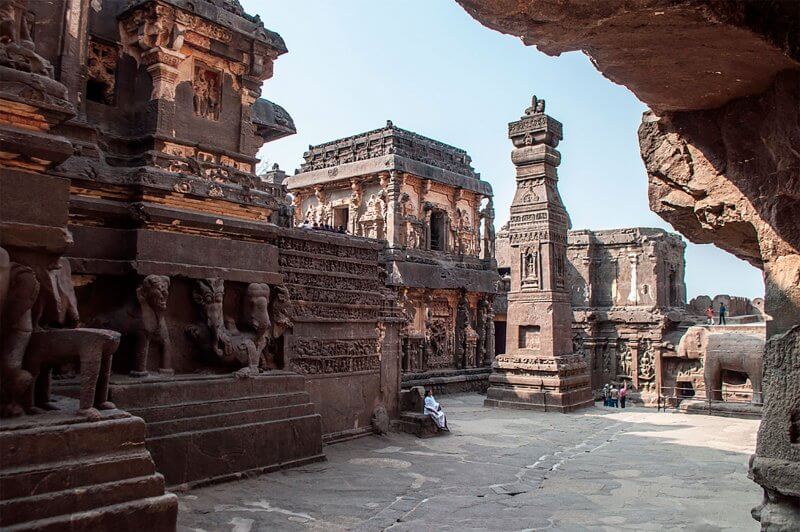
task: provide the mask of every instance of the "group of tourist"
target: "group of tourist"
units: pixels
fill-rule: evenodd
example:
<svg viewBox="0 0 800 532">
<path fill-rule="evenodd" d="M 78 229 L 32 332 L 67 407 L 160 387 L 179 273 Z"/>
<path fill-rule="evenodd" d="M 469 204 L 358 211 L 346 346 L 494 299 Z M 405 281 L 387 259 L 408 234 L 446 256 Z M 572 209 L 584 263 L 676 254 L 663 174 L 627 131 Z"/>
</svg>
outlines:
<svg viewBox="0 0 800 532">
<path fill-rule="evenodd" d="M 324 224 L 319 224 L 316 222 L 311 223 L 307 220 L 305 220 L 297 226 L 300 227 L 298 228 L 316 230 L 339 233 L 340 234 L 347 234 L 346 229 L 341 225 L 335 227 L 326 223 Z"/>
<path fill-rule="evenodd" d="M 720 303 L 719 312 L 719 316 L 718 325 L 726 325 L 726 321 L 727 309 L 724 303 Z M 714 325 L 714 313 L 713 306 L 710 304 L 706 311 L 707 325 Z"/>
<path fill-rule="evenodd" d="M 617 388 L 614 384 L 608 384 L 604 385 L 602 394 L 605 407 L 625 408 L 627 393 L 627 382 L 621 388 Z"/>
</svg>

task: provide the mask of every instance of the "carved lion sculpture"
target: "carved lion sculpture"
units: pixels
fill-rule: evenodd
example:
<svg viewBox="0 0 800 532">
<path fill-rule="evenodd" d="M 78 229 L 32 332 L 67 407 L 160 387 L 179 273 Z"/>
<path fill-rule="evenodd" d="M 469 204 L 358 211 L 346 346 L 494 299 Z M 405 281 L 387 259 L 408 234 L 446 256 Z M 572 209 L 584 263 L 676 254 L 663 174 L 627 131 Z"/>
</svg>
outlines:
<svg viewBox="0 0 800 532">
<path fill-rule="evenodd" d="M 764 339 L 757 336 L 734 332 L 710 332 L 706 327 L 690 327 L 678 345 L 678 355 L 691 359 L 703 358 L 704 364 L 704 379 L 707 397 L 711 400 L 722 401 L 723 371 L 729 371 L 746 374 L 750 381 L 753 389 L 752 403 L 762 404 L 762 394 Z"/>
<path fill-rule="evenodd" d="M 139 307 L 139 313 L 133 322 L 136 326 L 134 333 L 137 339 L 134 370 L 132 374 L 147 375 L 147 363 L 152 343 L 157 343 L 160 347 L 162 356 L 159 372 L 166 373 L 172 373 L 171 362 L 171 345 L 165 317 L 170 286 L 170 278 L 166 276 L 154 275 L 148 275 L 143 281 L 136 294 Z"/>
<path fill-rule="evenodd" d="M 144 377 L 148 375 L 148 362 L 153 345 L 158 345 L 161 351 L 161 360 L 158 373 L 172 373 L 171 362 L 171 344 L 166 322 L 166 312 L 170 286 L 170 278 L 166 276 L 148 275 L 142 281 L 136 292 L 136 302 L 131 302 L 114 314 L 95 320 L 95 324 L 122 332 L 123 336 L 132 339 L 134 347 L 133 367 L 129 375 L 136 377 Z"/>
</svg>

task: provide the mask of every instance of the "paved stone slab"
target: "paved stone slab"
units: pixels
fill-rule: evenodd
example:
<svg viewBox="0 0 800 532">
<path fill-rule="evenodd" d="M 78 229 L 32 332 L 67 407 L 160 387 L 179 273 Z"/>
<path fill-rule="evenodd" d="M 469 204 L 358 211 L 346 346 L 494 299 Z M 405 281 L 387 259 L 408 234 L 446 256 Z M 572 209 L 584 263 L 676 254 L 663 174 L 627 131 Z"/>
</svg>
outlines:
<svg viewBox="0 0 800 532">
<path fill-rule="evenodd" d="M 760 488 L 747 479 L 747 462 L 754 449 L 758 421 L 704 416 L 660 413 L 648 408 L 614 409 L 594 408 L 570 415 L 483 408 L 481 395 L 447 396 L 442 403 L 453 431 L 449 435 L 423 440 L 404 434 L 363 438 L 324 448 L 329 461 L 180 494 L 180 531 L 343 530 L 657 530 L 683 528 L 693 530 L 758 530 L 748 511 L 760 501 Z"/>
</svg>

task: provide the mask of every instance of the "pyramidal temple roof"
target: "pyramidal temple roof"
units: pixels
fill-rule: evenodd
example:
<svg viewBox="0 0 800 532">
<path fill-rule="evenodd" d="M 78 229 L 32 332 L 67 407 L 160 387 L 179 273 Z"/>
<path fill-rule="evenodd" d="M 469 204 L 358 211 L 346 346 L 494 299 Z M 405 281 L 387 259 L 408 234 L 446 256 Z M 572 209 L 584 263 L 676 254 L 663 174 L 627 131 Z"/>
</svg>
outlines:
<svg viewBox="0 0 800 532">
<path fill-rule="evenodd" d="M 480 175 L 471 165 L 471 157 L 464 150 L 395 126 L 390 120 L 385 127 L 309 147 L 304 156 L 305 161 L 301 166 L 301 172 L 308 172 L 388 155 L 396 155 L 417 161 L 470 178 L 480 179 Z"/>
</svg>

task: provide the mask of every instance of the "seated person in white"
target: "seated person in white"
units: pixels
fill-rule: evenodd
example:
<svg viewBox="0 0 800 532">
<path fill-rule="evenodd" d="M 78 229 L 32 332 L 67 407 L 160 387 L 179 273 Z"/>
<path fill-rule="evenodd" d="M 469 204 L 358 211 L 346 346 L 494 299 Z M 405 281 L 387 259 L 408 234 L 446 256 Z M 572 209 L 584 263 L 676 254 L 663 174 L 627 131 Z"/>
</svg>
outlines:
<svg viewBox="0 0 800 532">
<path fill-rule="evenodd" d="M 450 432 L 447 426 L 446 417 L 441 407 L 434 397 L 431 390 L 427 390 L 425 395 L 424 412 L 432 418 L 439 429 Z"/>
</svg>

